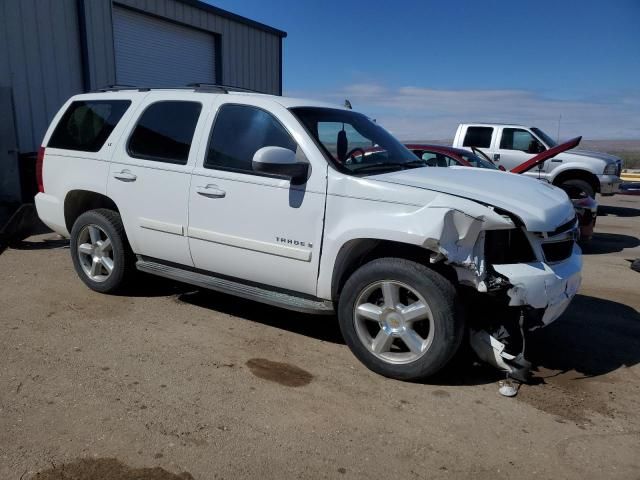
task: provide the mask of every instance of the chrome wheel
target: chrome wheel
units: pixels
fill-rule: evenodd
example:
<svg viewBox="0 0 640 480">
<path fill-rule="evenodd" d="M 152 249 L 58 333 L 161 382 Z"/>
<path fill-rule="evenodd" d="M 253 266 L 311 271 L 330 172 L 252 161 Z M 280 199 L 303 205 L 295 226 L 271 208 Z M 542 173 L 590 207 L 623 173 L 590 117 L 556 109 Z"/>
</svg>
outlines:
<svg viewBox="0 0 640 480">
<path fill-rule="evenodd" d="M 359 294 L 354 307 L 354 323 L 356 332 L 361 342 L 372 354 L 386 362 L 397 364 L 413 363 L 427 352 L 433 340 L 434 332 L 434 323 L 433 316 L 428 304 L 418 292 L 409 286 L 397 281 L 385 280 L 370 284 Z"/>
<path fill-rule="evenodd" d="M 113 271 L 114 267 L 113 250 L 111 240 L 105 231 L 100 227 L 94 224 L 90 224 L 83 227 L 78 236 L 77 243 L 77 252 L 81 267 L 88 278 L 95 282 L 104 282 L 109 278 Z"/>
</svg>

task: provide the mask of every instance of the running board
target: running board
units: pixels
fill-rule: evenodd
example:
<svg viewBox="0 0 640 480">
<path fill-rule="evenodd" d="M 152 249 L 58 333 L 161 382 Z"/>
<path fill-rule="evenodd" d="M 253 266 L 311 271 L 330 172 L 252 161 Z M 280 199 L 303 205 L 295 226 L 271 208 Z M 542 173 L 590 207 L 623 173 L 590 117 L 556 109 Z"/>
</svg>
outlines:
<svg viewBox="0 0 640 480">
<path fill-rule="evenodd" d="M 136 263 L 137 269 L 143 272 L 167 278 L 205 288 L 271 305 L 305 313 L 322 314 L 334 314 L 333 302 L 319 299 L 310 299 L 290 294 L 267 289 L 184 269 L 146 260 L 140 258 Z"/>
</svg>

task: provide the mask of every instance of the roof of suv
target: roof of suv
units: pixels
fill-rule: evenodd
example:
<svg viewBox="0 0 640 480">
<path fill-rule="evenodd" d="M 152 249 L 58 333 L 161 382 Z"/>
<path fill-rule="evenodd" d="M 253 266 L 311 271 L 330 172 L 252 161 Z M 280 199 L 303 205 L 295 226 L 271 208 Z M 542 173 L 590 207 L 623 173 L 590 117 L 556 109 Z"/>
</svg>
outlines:
<svg viewBox="0 0 640 480">
<path fill-rule="evenodd" d="M 76 95 L 72 98 L 79 99 L 88 98 L 95 99 L 100 97 L 109 98 L 134 98 L 147 95 L 151 92 L 158 93 L 166 93 L 169 98 L 175 93 L 179 93 L 183 94 L 188 93 L 214 95 L 224 95 L 229 97 L 229 99 L 237 98 L 258 97 L 262 99 L 272 100 L 286 108 L 301 107 L 319 107 L 339 109 L 346 109 L 342 105 L 314 100 L 291 97 L 287 97 L 255 92 L 240 90 L 234 90 L 235 87 L 213 86 L 209 88 L 205 87 L 200 88 L 191 86 L 183 88 L 155 88 L 133 87 L 119 87 L 107 88 L 97 91 Z"/>
</svg>

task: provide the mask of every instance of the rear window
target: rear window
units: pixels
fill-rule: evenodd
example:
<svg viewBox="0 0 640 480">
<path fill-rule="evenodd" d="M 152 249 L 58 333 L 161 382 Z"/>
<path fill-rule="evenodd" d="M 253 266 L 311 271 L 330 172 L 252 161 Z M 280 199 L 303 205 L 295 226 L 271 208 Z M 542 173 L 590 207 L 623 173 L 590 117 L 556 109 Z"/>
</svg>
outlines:
<svg viewBox="0 0 640 480">
<path fill-rule="evenodd" d="M 73 101 L 65 112 L 56 127 L 48 143 L 47 147 L 79 151 L 96 152 L 100 150 L 132 102 L 125 100 L 96 100 L 94 101 Z"/>
<path fill-rule="evenodd" d="M 493 132 L 493 127 L 468 127 L 464 141 L 462 146 L 469 147 L 489 148 L 491 144 L 491 140 Z"/>
<path fill-rule="evenodd" d="M 175 101 L 162 101 L 151 104 L 140 117 L 131 136 L 128 146 L 128 152 L 131 157 L 169 163 L 186 165 L 195 130 L 202 106 L 199 102 Z"/>
</svg>

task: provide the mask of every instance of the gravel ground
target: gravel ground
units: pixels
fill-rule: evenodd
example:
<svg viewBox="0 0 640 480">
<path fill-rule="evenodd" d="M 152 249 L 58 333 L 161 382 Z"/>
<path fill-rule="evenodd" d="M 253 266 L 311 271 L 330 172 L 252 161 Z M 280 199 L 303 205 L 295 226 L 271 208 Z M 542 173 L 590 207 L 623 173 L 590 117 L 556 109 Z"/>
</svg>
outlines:
<svg viewBox="0 0 640 480">
<path fill-rule="evenodd" d="M 385 379 L 366 370 L 342 343 L 335 318 L 306 316 L 145 276 L 130 296 L 107 296 L 89 291 L 74 274 L 66 242 L 49 235 L 34 237 L 0 255 L 0 478 L 155 480 L 245 478 L 565 478 L 640 479 L 640 274 L 629 269 L 629 261 L 640 256 L 640 198 L 619 196 L 601 200 L 601 213 L 592 245 L 585 249 L 584 286 L 563 318 L 533 337 L 528 347 L 538 367 L 538 385 L 523 386 L 512 400 L 498 395 L 499 374 L 484 366 L 459 365 L 427 384 L 411 384 Z"/>
</svg>

